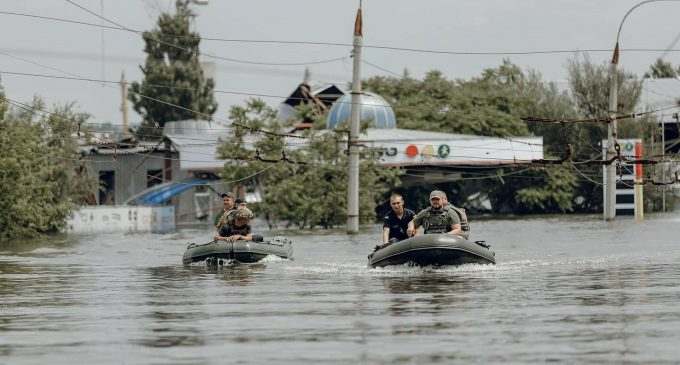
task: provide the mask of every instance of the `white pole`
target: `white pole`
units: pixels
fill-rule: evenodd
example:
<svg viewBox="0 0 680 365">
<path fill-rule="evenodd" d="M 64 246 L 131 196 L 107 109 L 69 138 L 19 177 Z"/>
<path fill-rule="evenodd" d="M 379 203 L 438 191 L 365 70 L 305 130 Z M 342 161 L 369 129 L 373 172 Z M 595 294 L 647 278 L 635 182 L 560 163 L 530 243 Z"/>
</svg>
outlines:
<svg viewBox="0 0 680 365">
<path fill-rule="evenodd" d="M 666 149 L 665 142 L 665 120 L 662 119 L 662 129 L 661 127 L 662 141 L 661 145 L 662 147 L 662 161 L 666 160 L 665 159 L 665 147 Z M 662 212 L 666 213 L 666 187 L 665 184 L 662 188 Z M 663 181 L 666 181 L 667 174 L 667 168 L 665 164 L 666 163 L 662 163 L 662 176 Z"/>
<path fill-rule="evenodd" d="M 360 76 L 361 58 L 362 36 L 362 15 L 360 6 L 356 14 L 353 44 L 353 72 L 351 98 L 351 112 L 348 144 L 349 148 L 348 194 L 347 213 L 347 234 L 358 234 L 359 226 L 359 153 L 357 143 L 360 129 L 361 97 L 361 80 Z"/>
<path fill-rule="evenodd" d="M 123 138 L 129 137 L 129 131 L 128 133 L 129 127 L 128 115 L 127 98 L 127 83 L 125 77 L 124 70 L 121 75 L 120 88 L 121 86 L 121 95 L 122 99 L 121 104 L 122 119 L 123 127 L 123 132 L 122 134 Z"/>
<path fill-rule="evenodd" d="M 617 67 L 619 55 L 619 45 L 617 41 L 610 67 L 610 81 L 609 104 L 609 112 L 611 120 L 608 126 L 607 148 L 606 159 L 609 160 L 616 156 L 615 145 L 617 137 L 617 122 L 618 86 Z M 610 163 L 605 167 L 606 177 L 606 182 L 604 188 L 604 220 L 613 220 L 616 216 L 616 163 Z"/>
<path fill-rule="evenodd" d="M 643 172 L 642 174 L 643 165 L 637 164 L 634 167 L 634 205 L 634 210 L 635 218 L 636 222 L 642 222 L 644 219 L 644 208 L 643 183 Z M 642 151 L 642 142 L 635 142 L 635 159 L 638 160 L 642 159 L 643 152 Z"/>
</svg>

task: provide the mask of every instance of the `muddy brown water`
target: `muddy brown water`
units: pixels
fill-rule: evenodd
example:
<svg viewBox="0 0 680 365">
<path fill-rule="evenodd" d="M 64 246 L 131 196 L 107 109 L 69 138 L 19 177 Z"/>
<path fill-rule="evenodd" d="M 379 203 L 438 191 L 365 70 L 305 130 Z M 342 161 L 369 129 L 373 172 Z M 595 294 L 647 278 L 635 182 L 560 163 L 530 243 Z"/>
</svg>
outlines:
<svg viewBox="0 0 680 365">
<path fill-rule="evenodd" d="M 113 234 L 73 237 L 63 242 L 0 246 L 0 364 L 60 364 L 85 363 L 138 364 L 312 364 L 541 363 L 556 361 L 568 363 L 680 363 L 680 216 L 658 215 L 638 224 L 626 219 L 607 224 L 595 216 L 581 217 L 566 216 L 532 219 L 473 222 L 473 237 L 493 244 L 499 265 L 492 266 L 470 265 L 453 268 L 394 267 L 382 269 L 367 269 L 366 258 L 378 236 L 379 226 L 351 238 L 342 234 L 293 235 L 295 260 L 268 259 L 260 264 L 228 266 L 216 270 L 200 266 L 182 267 L 181 256 L 188 241 L 208 241 L 211 232 L 193 230 L 164 235 L 135 235 Z"/>
</svg>

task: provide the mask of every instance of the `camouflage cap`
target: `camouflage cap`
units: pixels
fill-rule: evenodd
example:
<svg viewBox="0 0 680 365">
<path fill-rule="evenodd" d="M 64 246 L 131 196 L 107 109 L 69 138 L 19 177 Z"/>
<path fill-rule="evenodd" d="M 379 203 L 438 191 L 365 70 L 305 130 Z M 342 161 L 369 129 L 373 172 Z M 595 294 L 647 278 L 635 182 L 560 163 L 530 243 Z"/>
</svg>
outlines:
<svg viewBox="0 0 680 365">
<path fill-rule="evenodd" d="M 430 193 L 430 199 L 431 199 L 435 197 L 442 199 L 446 199 L 446 195 L 443 191 L 439 190 L 435 190 Z"/>
<path fill-rule="evenodd" d="M 254 216 L 251 210 L 247 208 L 241 208 L 237 210 L 235 214 L 235 218 L 241 218 L 248 219 L 252 219 Z"/>
</svg>

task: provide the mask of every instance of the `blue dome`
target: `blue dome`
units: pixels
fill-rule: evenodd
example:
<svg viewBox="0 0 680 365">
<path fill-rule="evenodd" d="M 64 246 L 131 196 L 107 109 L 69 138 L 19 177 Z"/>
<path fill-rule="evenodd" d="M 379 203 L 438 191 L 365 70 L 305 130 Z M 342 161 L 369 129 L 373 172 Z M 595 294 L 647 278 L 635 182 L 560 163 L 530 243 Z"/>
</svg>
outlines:
<svg viewBox="0 0 680 365">
<path fill-rule="evenodd" d="M 385 129 L 396 128 L 396 118 L 391 106 L 379 95 L 368 92 L 363 92 L 360 98 L 361 114 L 360 118 L 362 122 L 371 121 L 370 127 L 375 128 L 380 128 Z M 326 129 L 335 129 L 340 124 L 344 122 L 349 123 L 351 107 L 351 94 L 347 93 L 336 101 L 334 103 L 331 108 L 327 118 L 326 125 Z"/>
</svg>

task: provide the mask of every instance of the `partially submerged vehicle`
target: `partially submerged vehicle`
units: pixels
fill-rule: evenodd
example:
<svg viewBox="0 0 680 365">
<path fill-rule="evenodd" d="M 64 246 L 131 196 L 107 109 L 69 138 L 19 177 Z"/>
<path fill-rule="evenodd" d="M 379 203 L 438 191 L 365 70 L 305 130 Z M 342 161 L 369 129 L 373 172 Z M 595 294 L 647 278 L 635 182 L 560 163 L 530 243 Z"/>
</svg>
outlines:
<svg viewBox="0 0 680 365">
<path fill-rule="evenodd" d="M 368 256 L 368 265 L 373 268 L 394 265 L 401 265 L 405 264 L 421 266 L 441 266 L 471 264 L 495 264 L 495 252 L 491 250 L 489 245 L 482 241 L 470 241 L 460 236 L 448 234 L 428 234 L 417 236 L 391 244 L 375 251 Z"/>
<path fill-rule="evenodd" d="M 206 261 L 210 264 L 215 264 L 226 261 L 233 261 L 243 263 L 252 263 L 257 262 L 270 255 L 286 259 L 291 259 L 293 255 L 292 241 L 284 237 L 278 236 L 265 240 L 260 236 L 254 235 L 252 241 L 241 240 L 231 241 L 213 241 L 203 244 L 190 243 L 187 248 L 183 256 L 183 264 L 187 265 L 195 262 Z"/>
</svg>

